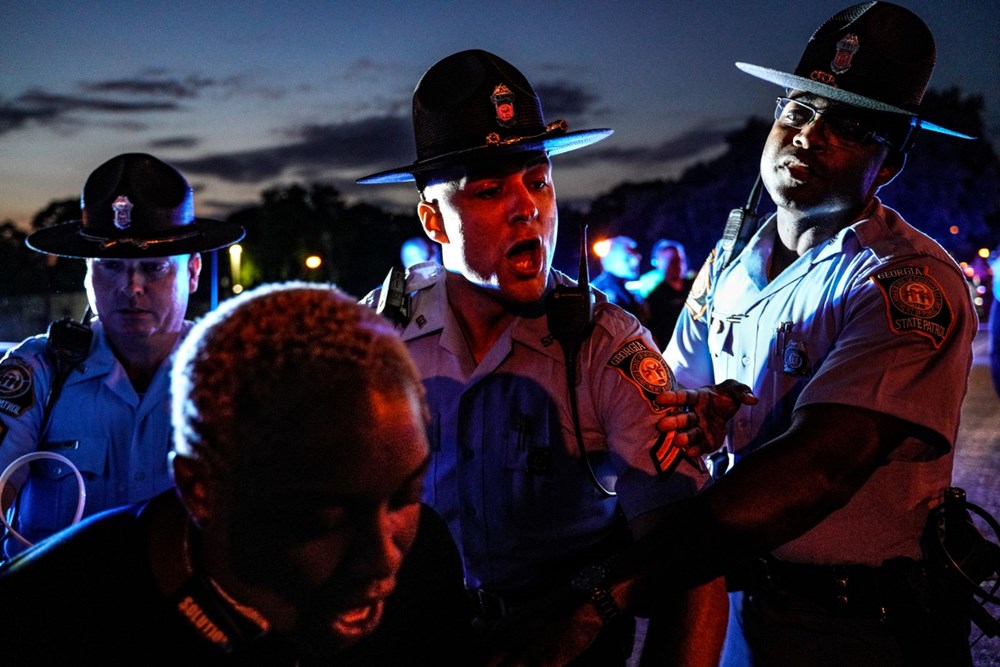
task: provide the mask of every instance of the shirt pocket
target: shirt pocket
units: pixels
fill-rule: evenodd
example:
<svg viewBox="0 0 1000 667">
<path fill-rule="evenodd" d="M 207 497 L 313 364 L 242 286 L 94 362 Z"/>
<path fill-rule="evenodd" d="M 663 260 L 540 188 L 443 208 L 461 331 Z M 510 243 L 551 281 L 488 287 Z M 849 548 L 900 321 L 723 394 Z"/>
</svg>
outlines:
<svg viewBox="0 0 1000 667">
<path fill-rule="evenodd" d="M 78 481 L 71 466 L 64 461 L 53 459 L 41 459 L 31 462 L 29 476 L 19 500 L 18 521 L 23 533 L 33 541 L 70 525 L 77 507 L 80 491 Z M 107 437 L 82 437 L 76 440 L 47 442 L 41 450 L 62 455 L 78 469 L 84 480 L 86 495 L 85 515 L 107 508 L 105 503 L 106 477 L 109 443 Z"/>
<path fill-rule="evenodd" d="M 103 476 L 106 472 L 108 453 L 108 437 L 82 437 L 74 440 L 47 442 L 41 447 L 42 451 L 47 451 L 61 455 L 70 461 L 80 472 L 84 479 L 88 480 Z M 32 473 L 51 480 L 58 480 L 73 474 L 72 468 L 63 461 L 52 459 L 41 459 L 32 463 Z"/>
<path fill-rule="evenodd" d="M 504 434 L 504 458 L 502 464 L 503 469 L 536 476 L 551 477 L 554 472 L 553 452 L 551 447 L 547 420 L 527 415 L 518 415 L 512 419 Z"/>
</svg>

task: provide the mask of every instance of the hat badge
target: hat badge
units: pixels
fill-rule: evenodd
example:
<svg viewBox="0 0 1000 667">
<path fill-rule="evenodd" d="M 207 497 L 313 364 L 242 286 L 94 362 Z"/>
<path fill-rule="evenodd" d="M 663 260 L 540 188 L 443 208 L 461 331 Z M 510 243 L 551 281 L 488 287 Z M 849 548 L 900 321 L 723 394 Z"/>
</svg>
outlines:
<svg viewBox="0 0 1000 667">
<path fill-rule="evenodd" d="M 836 46 L 837 50 L 835 55 L 830 65 L 832 71 L 836 74 L 842 74 L 846 72 L 850 69 L 854 55 L 859 49 L 859 40 L 857 34 L 848 34 L 839 40 Z"/>
<path fill-rule="evenodd" d="M 116 198 L 112 204 L 112 208 L 114 212 L 114 218 L 113 220 L 115 227 L 121 230 L 127 230 L 131 225 L 131 211 L 134 205 L 130 201 L 127 196 L 121 195 Z"/>
<path fill-rule="evenodd" d="M 500 126 L 506 128 L 512 127 L 515 123 L 514 94 L 507 86 L 501 83 L 495 87 L 491 96 L 491 100 L 495 108 L 497 121 Z"/>
</svg>

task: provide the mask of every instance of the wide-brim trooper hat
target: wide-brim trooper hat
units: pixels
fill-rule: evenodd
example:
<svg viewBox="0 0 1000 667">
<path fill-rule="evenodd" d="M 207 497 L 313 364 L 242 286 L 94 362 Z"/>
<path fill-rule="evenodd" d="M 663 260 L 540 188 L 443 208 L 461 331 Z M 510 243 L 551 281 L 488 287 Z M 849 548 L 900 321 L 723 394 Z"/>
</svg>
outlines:
<svg viewBox="0 0 1000 667">
<path fill-rule="evenodd" d="M 28 236 L 25 243 L 34 250 L 53 255 L 86 258 L 132 258 L 172 256 L 212 250 L 230 245 L 243 238 L 245 231 L 239 224 L 194 217 L 193 189 L 175 168 L 148 154 L 129 153 L 116 156 L 98 167 L 87 179 L 81 195 L 82 219 L 41 229 Z"/>
<path fill-rule="evenodd" d="M 418 83 L 413 95 L 412 112 L 417 158 L 412 164 L 366 176 L 357 180 L 358 184 L 375 184 L 413 181 L 417 175 L 450 166 L 467 164 L 518 152 L 545 151 L 549 156 L 578 149 L 606 138 L 612 133 L 612 129 L 593 129 L 569 132 L 567 123 L 561 120 L 546 124 L 539 98 L 525 76 L 510 64 L 497 56 L 482 50 L 467 50 L 446 57 L 428 69 Z"/>
<path fill-rule="evenodd" d="M 820 26 L 809 40 L 794 74 L 741 62 L 735 63 L 739 69 L 758 78 L 780 85 L 789 90 L 799 90 L 864 109 L 908 116 L 913 127 L 968 139 L 974 138 L 919 118 L 920 105 L 935 66 L 936 50 L 932 34 L 924 22 L 910 10 L 887 2 L 869 2 L 851 6 L 834 15 Z"/>
</svg>

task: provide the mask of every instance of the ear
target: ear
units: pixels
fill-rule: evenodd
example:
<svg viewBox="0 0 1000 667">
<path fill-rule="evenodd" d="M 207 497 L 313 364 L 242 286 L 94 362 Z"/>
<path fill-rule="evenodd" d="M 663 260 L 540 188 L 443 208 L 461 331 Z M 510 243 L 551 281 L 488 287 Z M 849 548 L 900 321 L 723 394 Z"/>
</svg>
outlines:
<svg viewBox="0 0 1000 667">
<path fill-rule="evenodd" d="M 169 456 L 174 480 L 181 500 L 195 524 L 202 528 L 210 523 L 212 516 L 211 504 L 208 499 L 210 495 L 207 483 L 203 479 L 203 471 L 199 471 L 200 464 L 192 459 L 179 455 L 175 452 L 171 452 Z"/>
<path fill-rule="evenodd" d="M 906 154 L 900 151 L 891 150 L 888 154 L 878 171 L 875 182 L 876 189 L 883 187 L 892 181 L 903 169 L 906 159 Z"/>
<path fill-rule="evenodd" d="M 200 253 L 195 253 L 189 256 L 188 265 L 189 289 L 192 293 L 196 291 L 199 283 L 199 278 L 202 265 L 202 262 Z"/>
<path fill-rule="evenodd" d="M 448 243 L 448 238 L 443 221 L 437 199 L 427 201 L 421 201 L 417 207 L 417 214 L 420 221 L 427 236 L 432 240 L 441 244 Z"/>
</svg>

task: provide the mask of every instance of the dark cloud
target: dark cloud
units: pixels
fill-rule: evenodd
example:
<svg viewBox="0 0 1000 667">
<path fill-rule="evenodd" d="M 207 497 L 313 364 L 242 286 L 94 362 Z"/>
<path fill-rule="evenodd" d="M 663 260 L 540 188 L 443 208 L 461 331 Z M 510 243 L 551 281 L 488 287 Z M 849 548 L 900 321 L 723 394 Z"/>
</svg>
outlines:
<svg viewBox="0 0 1000 667">
<path fill-rule="evenodd" d="M 106 93 L 173 98 L 177 99 L 198 97 L 198 87 L 175 79 L 143 80 L 139 79 L 119 79 L 81 84 L 81 89 L 87 92 Z"/>
<path fill-rule="evenodd" d="M 693 128 L 679 135 L 657 144 L 625 146 L 615 146 L 613 137 L 592 147 L 559 156 L 560 162 L 569 166 L 583 166 L 601 162 L 633 165 L 652 165 L 673 162 L 681 162 L 698 156 L 706 151 L 724 146 L 726 142 L 726 136 L 732 131 L 731 127 L 702 126 Z"/>
<path fill-rule="evenodd" d="M 16 98 L 15 104 L 25 109 L 50 110 L 60 114 L 83 111 L 93 111 L 119 113 L 124 112 L 129 113 L 159 111 L 174 111 L 182 108 L 173 102 L 150 101 L 130 102 L 109 98 L 73 96 L 50 93 L 40 90 L 31 90 Z"/>
<path fill-rule="evenodd" d="M 39 89 L 31 89 L 7 101 L 0 100 L 0 135 L 23 128 L 32 123 L 46 127 L 79 128 L 88 125 L 103 126 L 102 122 L 91 117 L 84 121 L 83 115 L 98 113 L 127 115 L 154 112 L 169 112 L 186 110 L 181 101 L 199 98 L 208 91 L 223 99 L 238 95 L 249 95 L 272 100 L 284 97 L 288 93 L 285 88 L 245 85 L 241 77 L 214 78 L 195 75 L 176 77 L 158 69 L 150 69 L 134 77 L 84 82 L 77 83 L 78 94 L 65 94 Z"/>
<path fill-rule="evenodd" d="M 599 97 L 585 91 L 582 87 L 563 81 L 541 83 L 534 86 L 536 93 L 540 99 L 546 119 L 554 119 L 569 116 L 579 116 L 591 111 Z"/>
<path fill-rule="evenodd" d="M 356 169 L 360 172 L 367 168 L 374 170 L 393 167 L 411 162 L 414 157 L 410 119 L 402 117 L 376 117 L 348 123 L 305 126 L 295 131 L 292 142 L 283 145 L 247 151 L 209 155 L 190 160 L 173 162 L 177 167 L 186 173 L 203 176 L 213 176 L 227 181 L 247 183 L 263 182 L 287 172 L 316 174 L 327 168 Z"/>
<path fill-rule="evenodd" d="M 0 135 L 23 128 L 30 123 L 45 126 L 73 127 L 82 125 L 78 114 L 89 113 L 132 114 L 165 111 L 175 111 L 183 108 L 173 102 L 155 101 L 130 102 L 106 97 L 73 96 L 57 94 L 34 88 L 8 102 L 0 103 Z"/>
<path fill-rule="evenodd" d="M 169 149 L 176 148 L 194 148 L 202 142 L 199 138 L 191 136 L 177 136 L 175 137 L 166 137 L 150 141 L 148 145 L 154 149 L 161 149 L 165 148 Z"/>
</svg>

